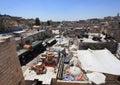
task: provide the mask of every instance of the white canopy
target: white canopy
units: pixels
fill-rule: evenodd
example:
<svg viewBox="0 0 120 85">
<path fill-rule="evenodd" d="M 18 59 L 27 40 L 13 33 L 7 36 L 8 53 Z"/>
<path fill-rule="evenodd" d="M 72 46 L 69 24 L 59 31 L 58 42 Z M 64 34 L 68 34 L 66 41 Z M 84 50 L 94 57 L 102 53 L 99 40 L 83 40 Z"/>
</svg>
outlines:
<svg viewBox="0 0 120 85">
<path fill-rule="evenodd" d="M 89 50 L 79 50 L 77 51 L 78 55 L 78 57 L 82 65 L 82 68 L 87 71 L 87 70 L 92 71 L 100 72 L 105 73 L 116 75 L 120 75 L 120 62 L 110 51 L 106 49 L 102 50 L 93 50 L 87 49 Z"/>
</svg>

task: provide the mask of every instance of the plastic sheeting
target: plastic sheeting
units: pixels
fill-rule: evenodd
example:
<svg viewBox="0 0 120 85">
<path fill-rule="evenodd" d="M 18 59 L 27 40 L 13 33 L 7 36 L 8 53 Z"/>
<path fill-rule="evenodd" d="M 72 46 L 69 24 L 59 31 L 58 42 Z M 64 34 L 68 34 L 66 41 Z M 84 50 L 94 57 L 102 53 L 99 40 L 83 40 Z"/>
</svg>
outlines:
<svg viewBox="0 0 120 85">
<path fill-rule="evenodd" d="M 89 49 L 87 50 L 78 50 L 77 53 L 78 53 L 78 57 L 82 65 L 82 67 L 85 71 L 89 70 L 87 71 L 93 71 L 105 73 L 116 75 L 120 75 L 120 62 L 110 51 L 106 49 L 102 50 L 94 50 L 94 51 Z"/>
<path fill-rule="evenodd" d="M 104 74 L 96 72 L 91 73 L 87 74 L 86 74 L 90 81 L 91 81 L 98 85 L 100 84 L 104 84 L 105 82 L 105 80 L 106 76 Z"/>
</svg>

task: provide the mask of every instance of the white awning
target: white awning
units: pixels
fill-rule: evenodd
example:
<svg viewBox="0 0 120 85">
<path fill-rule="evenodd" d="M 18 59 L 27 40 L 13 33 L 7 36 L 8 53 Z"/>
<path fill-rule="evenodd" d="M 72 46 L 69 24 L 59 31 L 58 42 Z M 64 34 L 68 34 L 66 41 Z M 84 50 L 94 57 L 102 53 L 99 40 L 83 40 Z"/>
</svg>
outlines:
<svg viewBox="0 0 120 85">
<path fill-rule="evenodd" d="M 88 49 L 90 50 L 79 50 L 77 51 L 78 55 L 78 57 L 82 65 L 82 68 L 87 71 L 87 70 L 92 71 L 100 72 L 105 73 L 116 75 L 120 75 L 120 62 L 110 51 L 106 49 L 102 50 L 92 50 Z"/>
</svg>

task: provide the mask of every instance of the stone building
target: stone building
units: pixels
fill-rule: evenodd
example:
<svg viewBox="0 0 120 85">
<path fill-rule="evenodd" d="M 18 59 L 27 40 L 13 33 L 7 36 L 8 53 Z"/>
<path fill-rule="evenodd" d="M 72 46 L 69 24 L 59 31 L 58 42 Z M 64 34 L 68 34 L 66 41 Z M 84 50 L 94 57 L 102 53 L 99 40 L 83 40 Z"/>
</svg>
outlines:
<svg viewBox="0 0 120 85">
<path fill-rule="evenodd" d="M 16 43 L 19 44 L 23 45 L 26 44 L 30 44 L 35 41 L 39 40 L 43 40 L 47 34 L 47 32 L 45 35 L 45 30 L 38 30 L 40 31 L 32 30 L 28 30 L 27 32 L 23 33 L 15 32 L 13 36 L 14 36 Z M 29 33 L 29 31 L 30 31 L 30 32 Z M 17 37 L 17 35 L 18 35 L 18 36 Z"/>
<path fill-rule="evenodd" d="M 120 59 L 120 43 L 118 43 L 118 46 L 116 54 L 119 59 Z"/>
<path fill-rule="evenodd" d="M 101 27 L 99 26 L 90 26 L 90 32 L 93 33 L 100 33 L 101 29 Z"/>
<path fill-rule="evenodd" d="M 112 29 L 108 29 L 108 34 L 113 37 L 114 37 L 114 39 L 118 42 L 120 42 L 120 28 L 110 28 Z"/>
<path fill-rule="evenodd" d="M 0 36 L 0 85 L 25 85 L 25 84 L 22 71 L 19 61 L 16 51 L 16 47 L 15 42 L 11 37 L 5 36 Z"/>
<path fill-rule="evenodd" d="M 117 45 L 118 45 L 116 41 L 114 40 L 108 40 L 110 39 L 106 40 L 105 37 L 105 35 L 98 33 L 89 33 L 89 37 L 87 38 L 82 38 L 78 39 L 79 41 L 79 48 L 80 50 L 84 49 L 88 49 L 88 48 L 96 50 L 101 49 L 107 48 L 109 50 L 114 54 L 116 53 L 117 49 Z"/>
</svg>

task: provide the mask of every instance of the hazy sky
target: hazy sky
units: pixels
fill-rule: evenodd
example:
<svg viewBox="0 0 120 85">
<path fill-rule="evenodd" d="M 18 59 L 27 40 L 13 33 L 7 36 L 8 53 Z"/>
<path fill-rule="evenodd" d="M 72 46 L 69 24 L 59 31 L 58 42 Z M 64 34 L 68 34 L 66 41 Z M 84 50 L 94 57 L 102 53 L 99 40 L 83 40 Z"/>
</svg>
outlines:
<svg viewBox="0 0 120 85">
<path fill-rule="evenodd" d="M 119 11 L 120 13 L 120 0 L 0 0 L 0 13 L 3 14 L 8 14 L 14 16 L 18 16 L 26 18 L 34 18 L 39 17 L 41 21 L 42 20 L 58 20 L 56 21 L 63 20 L 78 20 L 82 19 L 97 18 L 103 18 L 105 16 L 115 16 Z"/>
</svg>

